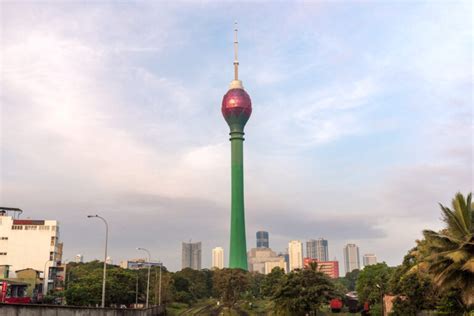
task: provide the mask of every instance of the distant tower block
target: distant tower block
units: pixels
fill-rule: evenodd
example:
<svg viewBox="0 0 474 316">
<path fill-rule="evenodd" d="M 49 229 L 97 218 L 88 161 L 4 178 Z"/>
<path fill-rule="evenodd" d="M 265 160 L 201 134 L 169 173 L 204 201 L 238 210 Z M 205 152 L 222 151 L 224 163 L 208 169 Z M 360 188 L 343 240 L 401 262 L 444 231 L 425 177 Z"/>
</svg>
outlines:
<svg viewBox="0 0 474 316">
<path fill-rule="evenodd" d="M 238 49 L 237 26 L 234 31 L 234 50 L 235 56 L 234 63 L 234 80 L 230 83 L 230 88 L 223 98 L 221 111 L 230 129 L 231 153 L 231 221 L 230 244 L 229 267 L 234 268 L 248 269 L 247 260 L 245 222 L 244 201 L 243 155 L 244 127 L 248 120 L 252 112 L 251 99 L 244 89 L 242 83 L 238 78 Z"/>
<path fill-rule="evenodd" d="M 257 247 L 258 248 L 269 248 L 269 233 L 265 231 L 259 231 L 256 233 Z"/>
</svg>

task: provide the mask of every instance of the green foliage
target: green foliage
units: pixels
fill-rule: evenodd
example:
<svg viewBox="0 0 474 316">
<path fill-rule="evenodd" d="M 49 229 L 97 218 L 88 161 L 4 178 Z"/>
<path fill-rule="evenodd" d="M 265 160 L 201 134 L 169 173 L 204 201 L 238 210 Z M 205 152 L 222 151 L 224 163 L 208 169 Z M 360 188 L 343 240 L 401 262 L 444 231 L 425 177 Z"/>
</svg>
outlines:
<svg viewBox="0 0 474 316">
<path fill-rule="evenodd" d="M 79 264 L 73 263 L 68 264 L 67 289 L 64 294 L 67 304 L 79 306 L 93 306 L 100 305 L 102 296 L 103 262 L 93 261 L 92 262 Z M 108 265 L 107 270 L 106 293 L 106 305 L 129 305 L 135 303 L 136 297 L 136 286 L 138 277 L 138 301 L 144 304 L 146 296 L 147 276 L 147 269 L 135 270 L 125 269 L 112 265 Z M 162 297 L 170 299 L 170 280 L 169 273 L 163 267 L 162 280 Z M 157 294 L 153 289 L 158 288 L 156 283 L 159 269 L 160 268 L 156 267 L 151 270 L 150 289 L 150 302 L 154 302 Z"/>
<path fill-rule="evenodd" d="M 315 312 L 324 304 L 328 303 L 330 299 L 337 295 L 333 282 L 324 274 L 314 269 L 304 269 L 302 270 L 295 270 L 284 277 L 273 295 L 273 300 L 278 311 L 286 315 L 304 315 L 310 312 Z"/>
<path fill-rule="evenodd" d="M 418 242 L 418 250 L 416 253 L 418 264 L 415 269 L 423 270 L 432 276 L 435 285 L 443 292 L 447 292 L 453 289 L 459 290 L 460 296 L 463 303 L 467 309 L 474 307 L 474 207 L 472 203 L 472 192 L 465 198 L 461 193 L 457 193 L 455 197 L 452 201 L 452 209 L 451 209 L 440 204 L 442 214 L 446 227 L 439 232 L 428 230 L 423 231 L 424 240 Z"/>
<path fill-rule="evenodd" d="M 264 297 L 269 297 L 273 296 L 276 290 L 284 278 L 285 277 L 285 273 L 283 269 L 278 267 L 274 267 L 271 272 L 265 276 L 261 284 L 261 292 Z"/>
<path fill-rule="evenodd" d="M 360 272 L 360 270 L 356 269 L 352 271 L 347 273 L 346 273 L 345 277 L 341 278 L 339 278 L 344 285 L 348 290 L 349 291 L 355 291 L 357 278 Z"/>
<path fill-rule="evenodd" d="M 241 297 L 244 292 L 249 289 L 249 274 L 247 271 L 240 269 L 223 269 L 214 271 L 214 290 L 218 297 L 220 297 L 224 305 L 228 307 L 233 307 L 235 304 Z"/>
<path fill-rule="evenodd" d="M 360 303 L 369 302 L 372 306 L 381 304 L 382 294 L 388 292 L 388 282 L 392 274 L 393 268 L 388 267 L 386 263 L 380 263 L 372 265 L 367 266 L 359 273 L 356 285 L 356 289 Z"/>
<path fill-rule="evenodd" d="M 432 282 L 430 277 L 426 274 L 419 271 L 416 273 L 408 273 L 416 264 L 416 259 L 413 254 L 416 248 L 409 251 L 407 255 L 404 258 L 402 265 L 395 268 L 390 279 L 389 286 L 393 295 L 399 296 L 394 300 L 393 315 L 414 315 L 423 310 L 430 310 L 434 309 L 438 295 Z"/>
<path fill-rule="evenodd" d="M 212 294 L 212 278 L 213 272 L 209 270 L 195 270 L 188 268 L 186 268 L 173 274 L 172 278 L 175 292 L 175 301 L 190 304 L 200 299 L 210 297 Z"/>
<path fill-rule="evenodd" d="M 254 272 L 249 274 L 249 290 L 248 294 L 250 299 L 258 299 L 263 297 L 262 289 L 262 285 L 265 279 L 265 275 L 262 274 L 257 272 Z"/>
</svg>

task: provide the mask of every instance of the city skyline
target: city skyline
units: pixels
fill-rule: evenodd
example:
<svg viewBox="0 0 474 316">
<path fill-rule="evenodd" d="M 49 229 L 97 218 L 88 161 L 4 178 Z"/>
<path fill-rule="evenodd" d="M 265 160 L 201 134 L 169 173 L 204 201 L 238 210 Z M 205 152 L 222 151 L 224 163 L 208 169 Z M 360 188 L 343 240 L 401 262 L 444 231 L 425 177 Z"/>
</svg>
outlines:
<svg viewBox="0 0 474 316">
<path fill-rule="evenodd" d="M 448 205 L 455 192 L 472 192 L 472 154 L 467 144 L 472 138 L 471 44 L 470 7 L 469 2 L 444 3 L 280 3 L 275 5 L 171 3 L 98 3 L 92 6 L 77 2 L 54 3 L 2 2 L 1 145 L 2 152 L 0 204 L 24 209 L 23 217 L 59 220 L 66 259 L 82 253 L 86 261 L 102 257 L 103 227 L 89 224 L 87 214 L 101 214 L 110 224 L 109 254 L 115 262 L 136 257 L 136 245 L 150 249 L 152 256 L 174 271 L 180 269 L 182 240 L 201 240 L 205 255 L 220 244 L 228 255 L 230 161 L 228 155 L 227 127 L 218 108 L 232 73 L 232 33 L 234 18 L 239 19 L 241 44 L 240 71 L 255 107 L 245 143 L 247 248 L 255 244 L 255 231 L 270 231 L 272 250 L 284 250 L 292 239 L 304 241 L 322 235 L 330 241 L 329 257 L 342 263 L 341 250 L 347 242 L 360 245 L 362 253 L 373 253 L 390 265 L 398 265 L 425 228 L 440 229 L 438 201 Z M 203 256 L 203 266 L 210 267 L 210 255 Z M 265 12 L 273 19 L 260 19 Z"/>
</svg>

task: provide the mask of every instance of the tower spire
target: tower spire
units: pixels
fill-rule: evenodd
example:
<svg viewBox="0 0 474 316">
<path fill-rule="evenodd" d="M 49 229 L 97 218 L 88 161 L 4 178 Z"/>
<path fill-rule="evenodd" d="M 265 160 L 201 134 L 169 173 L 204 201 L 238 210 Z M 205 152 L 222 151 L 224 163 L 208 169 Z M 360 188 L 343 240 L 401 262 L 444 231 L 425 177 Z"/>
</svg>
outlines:
<svg viewBox="0 0 474 316">
<path fill-rule="evenodd" d="M 238 79 L 238 68 L 239 64 L 238 57 L 238 25 L 236 20 L 234 23 L 234 63 L 233 61 L 234 69 L 234 79 L 231 83 L 230 85 L 230 89 L 243 89 L 242 81 Z"/>
<path fill-rule="evenodd" d="M 238 57 L 238 25 L 236 21 L 234 23 L 234 63 L 233 61 L 234 67 L 234 80 L 238 81 L 238 68 L 239 64 Z"/>
</svg>

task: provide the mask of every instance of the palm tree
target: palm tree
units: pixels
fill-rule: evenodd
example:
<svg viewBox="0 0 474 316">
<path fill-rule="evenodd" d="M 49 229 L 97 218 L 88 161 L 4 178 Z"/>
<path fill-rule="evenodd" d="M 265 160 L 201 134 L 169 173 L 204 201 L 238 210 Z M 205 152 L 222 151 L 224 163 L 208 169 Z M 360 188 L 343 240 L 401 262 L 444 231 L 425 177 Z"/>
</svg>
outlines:
<svg viewBox="0 0 474 316">
<path fill-rule="evenodd" d="M 442 212 L 442 218 L 446 225 L 445 229 L 438 232 L 430 230 L 424 230 L 423 233 L 425 239 L 418 242 L 417 250 L 415 254 L 418 258 L 418 264 L 412 270 L 420 270 L 425 271 L 433 277 L 434 284 L 442 291 L 447 291 L 451 289 L 458 289 L 461 294 L 461 299 L 464 305 L 469 309 L 474 306 L 474 204 L 471 203 L 472 197 L 472 193 L 469 194 L 466 200 L 461 193 L 457 193 L 455 197 L 452 201 L 452 209 L 451 209 L 440 204 Z"/>
</svg>

